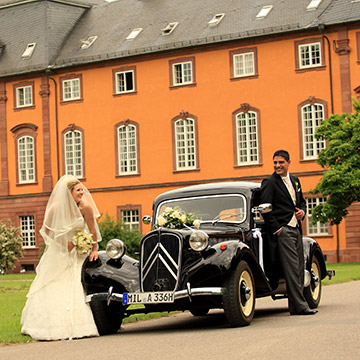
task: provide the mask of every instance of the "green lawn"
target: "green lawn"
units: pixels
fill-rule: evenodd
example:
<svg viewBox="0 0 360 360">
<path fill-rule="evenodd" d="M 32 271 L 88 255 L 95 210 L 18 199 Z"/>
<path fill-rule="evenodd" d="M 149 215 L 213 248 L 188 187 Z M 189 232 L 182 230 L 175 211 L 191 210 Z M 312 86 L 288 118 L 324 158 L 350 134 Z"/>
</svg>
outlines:
<svg viewBox="0 0 360 360">
<path fill-rule="evenodd" d="M 21 327 L 20 324 L 21 313 L 24 306 L 27 292 L 34 277 L 34 274 L 16 274 L 14 275 L 0 275 L 0 344 L 21 343 L 32 341 L 31 337 L 22 335 L 20 332 Z M 326 279 L 323 281 L 323 285 L 334 284 L 356 280 L 360 280 L 360 263 L 343 263 L 339 264 L 327 264 L 327 269 L 332 269 L 336 271 L 335 277 L 330 281 Z M 142 314 L 132 315 L 131 317 L 124 319 L 124 323 L 141 320 L 145 320 L 168 315 L 167 313 L 158 313 L 154 314 Z"/>
<path fill-rule="evenodd" d="M 0 280 L 0 343 L 19 343 L 32 341 L 31 337 L 22 335 L 20 332 L 20 325 L 21 313 L 25 303 L 27 293 L 31 283 L 31 281 L 34 277 L 33 275 L 29 277 L 28 274 L 20 274 L 18 275 L 1 275 Z M 12 281 L 3 281 L 5 280 L 14 280 Z"/>
<path fill-rule="evenodd" d="M 356 263 L 328 263 L 327 265 L 327 269 L 330 270 L 335 270 L 335 276 L 330 282 L 327 278 L 322 281 L 323 285 L 334 284 L 335 284 L 356 280 L 360 280 L 360 262 Z"/>
</svg>

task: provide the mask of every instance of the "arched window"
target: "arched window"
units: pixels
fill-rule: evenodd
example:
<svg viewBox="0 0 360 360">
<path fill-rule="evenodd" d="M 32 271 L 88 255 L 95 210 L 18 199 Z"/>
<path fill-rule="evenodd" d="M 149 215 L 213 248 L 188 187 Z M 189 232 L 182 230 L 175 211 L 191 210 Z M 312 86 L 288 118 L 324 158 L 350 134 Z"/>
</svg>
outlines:
<svg viewBox="0 0 360 360">
<path fill-rule="evenodd" d="M 37 179 L 36 172 L 36 135 L 37 125 L 28 123 L 18 125 L 11 129 L 14 134 L 16 158 L 17 160 L 16 164 L 17 170 L 17 184 L 31 184 L 36 183 Z"/>
<path fill-rule="evenodd" d="M 235 166 L 239 166 L 259 164 L 260 162 L 259 129 L 259 111 L 255 108 L 249 106 L 249 104 L 243 103 L 239 109 L 233 112 L 234 143 L 235 157 Z"/>
<path fill-rule="evenodd" d="M 317 159 L 318 155 L 321 150 L 325 149 L 326 144 L 325 140 L 317 139 L 315 137 L 315 133 L 316 129 L 327 116 L 327 105 L 324 101 L 311 97 L 299 105 L 299 114 L 301 125 L 301 130 L 302 140 L 301 144 L 302 148 L 302 160 L 313 160 Z"/>
<path fill-rule="evenodd" d="M 172 120 L 173 124 L 172 128 L 173 132 L 173 139 L 174 157 L 175 155 L 174 163 L 174 167 L 176 171 L 190 170 L 194 170 L 198 168 L 197 131 L 197 118 L 189 113 L 182 111 L 180 116 L 176 117 Z"/>
<path fill-rule="evenodd" d="M 63 131 L 63 146 L 64 168 L 64 174 L 72 175 L 78 178 L 85 178 L 84 165 L 84 149 L 83 132 L 81 128 L 77 127 L 73 124 L 68 128 Z"/>
<path fill-rule="evenodd" d="M 125 120 L 115 125 L 116 147 L 116 167 L 118 176 L 131 175 L 135 175 L 139 174 L 139 158 L 138 160 L 139 153 L 138 149 L 139 145 L 138 136 L 138 125 L 136 122 L 129 120 Z"/>
<path fill-rule="evenodd" d="M 24 136 L 18 139 L 18 161 L 19 179 L 19 183 L 30 183 L 35 181 L 35 150 L 34 144 L 35 142 L 33 137 L 29 136 Z"/>
</svg>

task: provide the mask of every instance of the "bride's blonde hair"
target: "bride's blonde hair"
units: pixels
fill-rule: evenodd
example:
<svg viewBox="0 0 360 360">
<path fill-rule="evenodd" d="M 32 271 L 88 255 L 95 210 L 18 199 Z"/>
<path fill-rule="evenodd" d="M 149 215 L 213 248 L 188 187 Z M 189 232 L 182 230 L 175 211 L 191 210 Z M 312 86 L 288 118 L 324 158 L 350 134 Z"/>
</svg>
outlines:
<svg viewBox="0 0 360 360">
<path fill-rule="evenodd" d="M 67 186 L 70 192 L 72 192 L 74 188 L 76 185 L 80 184 L 80 181 L 77 179 L 72 179 L 68 181 Z"/>
</svg>

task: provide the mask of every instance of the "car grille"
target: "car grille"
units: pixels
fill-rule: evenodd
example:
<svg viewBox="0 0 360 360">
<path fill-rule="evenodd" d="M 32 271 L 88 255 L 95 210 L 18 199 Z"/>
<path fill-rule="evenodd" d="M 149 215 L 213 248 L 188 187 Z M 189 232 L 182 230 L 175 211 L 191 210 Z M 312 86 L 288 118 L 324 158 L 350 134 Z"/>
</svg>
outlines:
<svg viewBox="0 0 360 360">
<path fill-rule="evenodd" d="M 141 279 L 142 291 L 173 291 L 176 289 L 179 277 L 179 268 L 181 257 L 181 251 L 182 245 L 180 237 L 171 233 L 156 232 L 151 234 L 143 240 L 141 251 Z"/>
</svg>

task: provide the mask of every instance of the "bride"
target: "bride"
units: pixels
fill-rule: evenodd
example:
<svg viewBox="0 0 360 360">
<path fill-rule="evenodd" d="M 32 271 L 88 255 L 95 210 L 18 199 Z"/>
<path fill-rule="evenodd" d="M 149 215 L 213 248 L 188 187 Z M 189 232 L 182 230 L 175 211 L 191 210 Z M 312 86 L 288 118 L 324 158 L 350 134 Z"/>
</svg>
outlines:
<svg viewBox="0 0 360 360">
<path fill-rule="evenodd" d="M 64 175 L 55 185 L 46 208 L 43 225 L 40 231 L 46 246 L 36 270 L 37 274 L 29 290 L 26 303 L 22 313 L 21 322 L 22 326 L 21 333 L 30 335 L 34 340 L 53 340 L 78 338 L 99 335 L 89 305 L 85 303 L 85 295 L 81 280 L 81 267 L 88 254 L 79 253 L 73 243 L 73 237 L 80 232 L 91 234 L 94 241 L 89 258 L 90 262 L 98 259 L 97 242 L 102 240 L 96 220 L 100 215 L 90 193 L 79 180 L 72 176 Z"/>
</svg>

